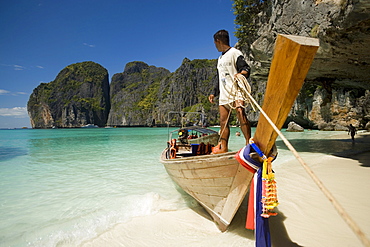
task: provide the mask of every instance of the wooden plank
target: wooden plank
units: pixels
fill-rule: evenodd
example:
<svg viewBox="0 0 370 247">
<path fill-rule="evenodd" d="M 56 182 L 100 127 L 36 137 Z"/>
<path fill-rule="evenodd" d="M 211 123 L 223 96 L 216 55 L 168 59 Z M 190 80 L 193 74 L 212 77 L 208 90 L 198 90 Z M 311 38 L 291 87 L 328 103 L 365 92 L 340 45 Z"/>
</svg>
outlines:
<svg viewBox="0 0 370 247">
<path fill-rule="evenodd" d="M 221 197 L 208 195 L 193 193 L 189 194 L 191 195 L 197 200 L 201 202 L 206 205 L 212 210 L 217 207 L 218 204 L 224 202 L 224 197 Z"/>
<path fill-rule="evenodd" d="M 191 184 L 188 184 L 186 187 L 187 190 L 192 192 L 194 193 L 208 195 L 214 196 L 225 197 L 225 199 L 230 190 L 230 185 L 229 187 L 221 186 L 216 186 L 218 187 L 212 186 L 195 186 Z"/>
<path fill-rule="evenodd" d="M 220 159 L 210 162 L 210 158 L 208 155 L 208 159 L 198 159 L 193 162 L 189 162 L 188 160 L 185 162 L 177 163 L 172 165 L 168 165 L 168 167 L 176 169 L 182 169 L 186 170 L 195 169 L 203 169 L 212 168 L 217 166 L 224 167 L 226 166 L 238 164 L 236 160 L 234 158 L 233 160 L 224 158 L 225 159 Z"/>
<path fill-rule="evenodd" d="M 198 179 L 205 178 L 209 178 L 230 177 L 234 177 L 237 171 L 238 165 L 239 164 L 235 164 L 233 165 L 225 166 L 221 166 L 211 167 L 203 169 L 198 169 L 182 170 L 184 177 L 189 178 L 200 178 Z"/>
<path fill-rule="evenodd" d="M 214 179 L 223 178 L 234 177 L 237 171 L 238 165 L 240 164 L 235 164 L 231 165 L 223 166 L 210 167 L 198 169 L 175 169 L 167 167 L 166 168 L 167 172 L 171 175 L 177 177 L 181 177 L 191 179 Z"/>
<path fill-rule="evenodd" d="M 296 36 L 279 34 L 276 41 L 273 59 L 271 65 L 262 109 L 263 109 L 279 129 L 281 129 L 303 84 L 319 45 L 318 39 Z M 273 129 L 261 113 L 254 138 L 256 143 L 265 154 L 268 154 L 274 144 L 277 137 L 277 133 Z"/>
<path fill-rule="evenodd" d="M 230 223 L 234 216 L 241 204 L 248 190 L 249 190 L 250 182 L 253 176 L 253 174 L 246 169 L 241 165 L 240 164 L 238 170 L 237 175 L 236 175 L 227 198 L 226 201 L 224 208 L 221 215 L 222 217 Z"/>
<path fill-rule="evenodd" d="M 231 152 L 220 154 L 210 156 L 208 155 L 204 155 L 185 157 L 174 159 L 166 159 L 165 156 L 165 152 L 163 152 L 161 162 L 168 167 L 178 167 L 177 169 L 195 168 L 210 167 L 217 165 L 237 164 L 238 163 L 235 159 L 234 157 L 236 153 L 237 152 Z"/>
<path fill-rule="evenodd" d="M 186 185 L 191 184 L 194 186 L 198 186 L 217 187 L 230 187 L 234 178 L 235 177 L 221 178 L 199 179 L 192 179 L 180 177 L 173 176 L 173 175 L 169 173 L 169 174 L 171 177 L 177 184 L 182 185 Z"/>
<path fill-rule="evenodd" d="M 218 187 L 214 186 L 208 186 L 203 185 L 199 186 L 189 183 L 183 184 L 184 180 L 188 180 L 190 179 L 177 178 L 171 177 L 184 191 L 190 195 L 200 203 L 207 206 L 209 213 L 213 211 L 218 214 L 221 214 L 223 208 L 226 201 L 227 193 L 230 189 L 232 182 L 229 180 L 234 178 L 228 178 L 229 181 L 224 181 L 224 185 L 220 184 Z M 213 180 L 216 182 L 223 182 L 223 178 Z M 198 181 L 193 179 L 192 182 L 196 182 Z M 210 180 L 206 182 L 210 182 Z"/>
</svg>

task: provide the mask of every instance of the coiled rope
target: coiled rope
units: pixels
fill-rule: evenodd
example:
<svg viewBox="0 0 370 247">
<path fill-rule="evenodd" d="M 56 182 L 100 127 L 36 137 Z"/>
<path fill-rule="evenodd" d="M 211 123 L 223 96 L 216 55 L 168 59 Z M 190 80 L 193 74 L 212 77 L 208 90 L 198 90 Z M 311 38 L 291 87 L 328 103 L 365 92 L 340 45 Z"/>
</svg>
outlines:
<svg viewBox="0 0 370 247">
<path fill-rule="evenodd" d="M 243 90 L 242 95 L 248 96 L 244 99 L 246 99 L 250 102 L 252 106 L 256 106 L 266 119 L 283 141 L 288 148 L 294 155 L 299 162 L 314 181 L 327 198 L 333 205 L 339 214 L 358 237 L 365 247 L 370 247 L 370 242 L 367 238 L 364 233 L 339 203 L 321 181 L 314 173 L 311 169 L 303 160 L 295 149 L 273 122 L 263 110 L 262 108 L 250 94 L 251 91 L 249 86 L 249 90 L 245 85 L 249 83 L 246 78 L 242 74 L 237 74 L 235 78 L 235 82 L 239 90 Z"/>
</svg>

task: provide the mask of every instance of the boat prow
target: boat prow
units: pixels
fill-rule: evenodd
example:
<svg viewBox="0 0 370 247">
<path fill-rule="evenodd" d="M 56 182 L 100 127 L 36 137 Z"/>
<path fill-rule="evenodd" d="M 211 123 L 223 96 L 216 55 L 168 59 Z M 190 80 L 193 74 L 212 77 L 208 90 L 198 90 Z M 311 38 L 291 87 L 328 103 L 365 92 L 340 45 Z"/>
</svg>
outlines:
<svg viewBox="0 0 370 247">
<path fill-rule="evenodd" d="M 225 231 L 229 225 L 248 191 L 250 182 L 253 176 L 253 174 L 240 165 L 235 158 L 236 152 L 231 152 L 213 155 L 204 155 L 184 157 L 173 159 L 166 159 L 166 150 L 164 150 L 161 157 L 161 161 L 164 165 L 167 172 L 174 182 L 178 184 L 181 188 L 201 204 L 211 216 L 221 231 Z"/>
</svg>

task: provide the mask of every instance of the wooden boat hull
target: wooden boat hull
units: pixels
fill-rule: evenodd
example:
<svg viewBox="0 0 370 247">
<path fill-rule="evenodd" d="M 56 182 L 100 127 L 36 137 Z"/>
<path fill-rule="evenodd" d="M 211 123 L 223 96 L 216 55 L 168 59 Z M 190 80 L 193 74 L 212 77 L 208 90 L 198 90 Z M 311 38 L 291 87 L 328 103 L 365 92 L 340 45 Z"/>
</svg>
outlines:
<svg viewBox="0 0 370 247">
<path fill-rule="evenodd" d="M 230 223 L 249 189 L 250 182 L 253 176 L 253 174 L 240 165 L 234 157 L 237 152 L 229 152 L 224 154 L 212 155 L 206 155 L 175 159 L 170 160 L 166 159 L 166 149 L 162 154 L 161 161 L 172 180 L 182 188 L 186 192 L 199 202 L 207 211 L 210 214 L 220 230 L 225 231 Z"/>
</svg>

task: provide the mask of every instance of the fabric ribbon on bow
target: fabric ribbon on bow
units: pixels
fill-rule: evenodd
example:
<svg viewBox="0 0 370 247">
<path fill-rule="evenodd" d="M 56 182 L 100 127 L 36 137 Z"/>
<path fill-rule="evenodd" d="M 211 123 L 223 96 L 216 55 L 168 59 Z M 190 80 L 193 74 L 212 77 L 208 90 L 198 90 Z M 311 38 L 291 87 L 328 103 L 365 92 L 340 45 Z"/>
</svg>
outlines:
<svg viewBox="0 0 370 247">
<path fill-rule="evenodd" d="M 272 210 L 278 205 L 277 194 L 275 177 L 272 168 L 272 161 L 277 157 L 274 155 L 268 157 L 261 151 L 251 138 L 248 145 L 238 151 L 235 157 L 241 165 L 254 174 L 254 177 L 251 183 L 250 190 L 246 226 L 247 229 L 255 230 L 256 247 L 270 247 L 271 243 L 268 217 L 278 215 Z M 263 161 L 262 163 L 251 158 L 256 152 Z"/>
</svg>

